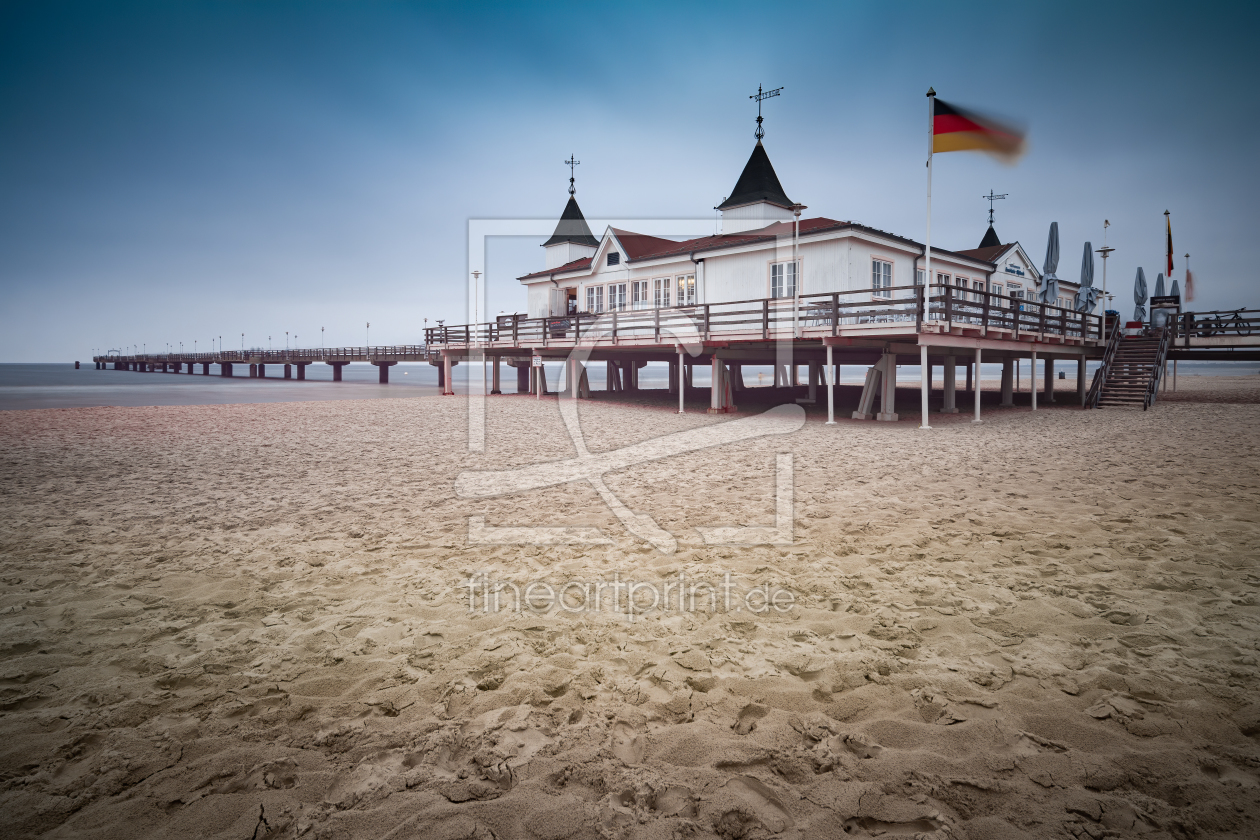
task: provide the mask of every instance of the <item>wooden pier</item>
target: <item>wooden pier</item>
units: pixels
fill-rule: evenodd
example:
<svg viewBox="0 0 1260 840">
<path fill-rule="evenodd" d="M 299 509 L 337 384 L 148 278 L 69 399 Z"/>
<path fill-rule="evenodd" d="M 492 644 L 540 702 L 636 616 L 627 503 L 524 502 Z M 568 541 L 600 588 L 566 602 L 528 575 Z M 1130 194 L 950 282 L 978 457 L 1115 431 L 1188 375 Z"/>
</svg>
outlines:
<svg viewBox="0 0 1260 840">
<path fill-rule="evenodd" d="M 955 397 L 960 366 L 975 398 L 975 421 L 980 419 L 980 389 L 970 387 L 983 362 L 1003 364 L 1001 406 L 1013 405 L 1013 364 L 1021 359 L 1045 361 L 1042 401 L 1054 402 L 1055 362 L 1076 362 L 1076 399 L 1094 404 L 1102 382 L 1086 382 L 1086 361 L 1103 359 L 1115 343 L 1100 317 L 999 294 L 941 285 L 860 290 L 663 308 L 627 309 L 542 318 L 509 315 L 488 323 L 427 328 L 423 345 L 95 356 L 96 368 L 209 375 L 215 365 L 223 378 L 247 374 L 252 378 L 305 379 L 306 365 L 327 364 L 333 368 L 333 381 L 341 381 L 344 365 L 363 362 L 379 368 L 378 382 L 389 383 L 389 368 L 400 362 L 427 362 L 437 367 L 443 394 L 453 394 L 452 368 L 461 362 L 486 362 L 490 368 L 489 394 L 501 393 L 501 364 L 515 367 L 517 393 L 550 392 L 537 359 L 568 364 L 567 380 L 581 397 L 587 390 L 585 364 L 605 362 L 608 391 L 638 391 L 638 370 L 651 361 L 669 364 L 669 391 L 683 397 L 695 365 L 711 367 L 710 413 L 735 411 L 737 393 L 743 389 L 742 366 L 773 366 L 776 386 L 805 386 L 810 401 L 826 386 L 830 421 L 837 364 L 870 367 L 856 417 L 892 420 L 897 364 L 921 365 L 922 423 L 927 427 L 927 403 L 935 366 L 943 371 L 944 412 L 958 413 Z M 1220 312 L 1179 313 L 1169 321 L 1165 360 L 1260 360 L 1260 310 L 1232 310 Z M 806 383 L 796 381 L 798 365 L 809 368 Z"/>
</svg>

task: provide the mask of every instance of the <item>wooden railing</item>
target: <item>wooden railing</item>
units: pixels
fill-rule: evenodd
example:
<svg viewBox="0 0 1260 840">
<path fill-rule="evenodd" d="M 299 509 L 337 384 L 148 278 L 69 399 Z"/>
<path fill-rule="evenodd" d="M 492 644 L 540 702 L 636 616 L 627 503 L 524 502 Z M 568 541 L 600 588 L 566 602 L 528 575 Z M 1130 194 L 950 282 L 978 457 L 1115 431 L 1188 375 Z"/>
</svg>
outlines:
<svg viewBox="0 0 1260 840">
<path fill-rule="evenodd" d="M 1154 366 L 1144 398 L 1143 407 L 1144 411 L 1155 402 L 1159 385 L 1163 375 L 1163 369 L 1166 361 L 1172 335 L 1174 331 L 1171 323 L 1160 331 L 1160 340 Z"/>
<path fill-rule="evenodd" d="M 1119 342 L 1122 332 L 1118 319 L 1114 322 L 1101 365 L 1096 371 L 1085 401 L 1085 408 L 1097 408 L 1107 376 L 1119 346 Z"/>
<path fill-rule="evenodd" d="M 426 345 L 396 345 L 392 346 L 374 346 L 273 350 L 251 349 L 188 353 L 148 353 L 125 355 L 114 354 L 97 356 L 96 360 L 105 362 L 194 363 L 242 363 L 259 362 L 264 364 L 303 363 L 310 362 L 388 359 L 398 357 L 423 357 L 431 352 Z"/>
<path fill-rule="evenodd" d="M 1081 338 L 1102 339 L 1102 320 L 1099 316 L 984 291 L 975 291 L 942 285 L 853 290 L 800 296 L 799 309 L 794 298 L 768 298 L 651 309 L 621 309 L 598 313 L 578 312 L 563 316 L 533 318 L 517 315 L 501 317 L 494 323 L 426 328 L 425 339 L 429 345 L 493 346 L 501 343 L 516 346 L 545 347 L 551 344 L 604 343 L 658 343 L 692 337 L 708 340 L 716 337 L 750 340 L 780 337 L 787 331 L 812 336 L 823 334 L 837 335 L 842 329 L 876 327 L 881 324 L 912 324 L 917 332 L 926 324 L 993 330 Z"/>
</svg>

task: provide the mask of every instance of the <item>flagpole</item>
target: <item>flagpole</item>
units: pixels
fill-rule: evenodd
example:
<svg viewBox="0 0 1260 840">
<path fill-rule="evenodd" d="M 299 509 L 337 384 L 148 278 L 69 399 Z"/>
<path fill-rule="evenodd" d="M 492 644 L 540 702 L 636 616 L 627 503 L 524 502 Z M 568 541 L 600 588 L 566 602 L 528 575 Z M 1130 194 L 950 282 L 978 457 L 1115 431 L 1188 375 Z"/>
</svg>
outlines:
<svg viewBox="0 0 1260 840">
<path fill-rule="evenodd" d="M 923 320 L 927 320 L 930 296 L 931 272 L 931 249 L 932 167 L 934 132 L 934 114 L 935 90 L 930 87 L 926 95 L 928 99 L 928 151 L 926 167 L 927 171 L 927 213 L 925 255 L 925 275 L 922 294 Z M 921 422 L 920 429 L 931 429 L 928 418 L 929 410 L 929 368 L 927 352 L 927 346 L 921 344 Z"/>
</svg>

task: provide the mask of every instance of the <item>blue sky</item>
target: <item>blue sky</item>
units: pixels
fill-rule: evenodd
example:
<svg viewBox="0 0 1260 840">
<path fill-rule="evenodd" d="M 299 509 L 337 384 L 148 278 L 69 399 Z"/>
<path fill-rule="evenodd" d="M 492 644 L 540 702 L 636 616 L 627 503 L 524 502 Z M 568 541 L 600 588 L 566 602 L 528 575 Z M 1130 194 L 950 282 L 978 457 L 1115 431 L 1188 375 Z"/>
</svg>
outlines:
<svg viewBox="0 0 1260 840">
<path fill-rule="evenodd" d="M 1083 240 L 1100 244 L 1102 219 L 1111 219 L 1109 284 L 1126 311 L 1137 265 L 1153 280 L 1163 263 L 1163 210 L 1172 210 L 1177 255 L 1190 251 L 1202 308 L 1260 306 L 1249 247 L 1260 222 L 1255 93 L 1257 11 L 1241 4 L 945 3 L 709 4 L 97 3 L 5 3 L 0 14 L 0 362 L 86 359 L 94 348 L 206 344 L 222 334 L 226 346 L 283 344 L 286 329 L 304 344 L 361 344 L 369 320 L 373 344 L 419 342 L 424 319 L 464 320 L 465 230 L 468 218 L 555 218 L 566 200 L 568 154 L 578 154 L 578 197 L 588 217 L 707 217 L 729 191 L 752 148 L 757 84 L 786 89 L 766 106 L 766 146 L 788 194 L 818 215 L 858 221 L 921 240 L 924 232 L 925 90 L 931 84 L 946 101 L 1013 117 L 1029 126 L 1030 151 L 1015 168 L 972 153 L 939 156 L 935 165 L 933 242 L 945 248 L 975 247 L 984 232 L 989 188 L 1011 195 L 997 209 L 997 231 L 1042 260 L 1048 224 L 1060 222 L 1063 276 L 1075 279 Z M 537 241 L 495 242 L 488 263 L 491 311 L 523 308 L 524 294 L 514 278 L 543 265 Z"/>
</svg>

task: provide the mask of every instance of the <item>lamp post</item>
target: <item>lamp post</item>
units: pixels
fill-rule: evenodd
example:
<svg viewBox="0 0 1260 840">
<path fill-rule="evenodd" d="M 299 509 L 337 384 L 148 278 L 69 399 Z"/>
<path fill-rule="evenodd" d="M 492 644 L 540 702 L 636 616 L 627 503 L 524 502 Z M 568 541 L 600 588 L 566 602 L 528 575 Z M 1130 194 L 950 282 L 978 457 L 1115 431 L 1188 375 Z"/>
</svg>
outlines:
<svg viewBox="0 0 1260 840">
<path fill-rule="evenodd" d="M 370 322 L 366 322 L 365 331 L 365 340 L 366 344 L 365 349 L 365 354 L 367 351 L 367 347 L 370 347 Z"/>
<path fill-rule="evenodd" d="M 808 206 L 801 204 L 794 204 L 790 208 L 794 216 L 793 247 L 792 262 L 794 283 L 793 320 L 793 332 L 794 338 L 800 338 L 800 325 L 799 320 L 801 275 L 798 255 L 799 225 L 801 213 Z"/>
<path fill-rule="evenodd" d="M 1110 255 L 1115 249 L 1106 245 L 1106 239 L 1107 229 L 1110 225 L 1109 220 L 1104 220 L 1104 246 L 1096 251 L 1100 255 L 1103 262 L 1103 287 L 1104 311 L 1102 315 L 1102 328 L 1103 338 L 1106 339 L 1106 312 L 1110 305 L 1111 296 L 1107 293 L 1107 260 Z"/>
</svg>

